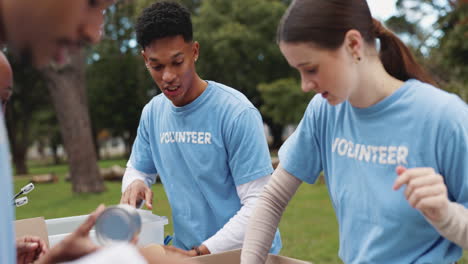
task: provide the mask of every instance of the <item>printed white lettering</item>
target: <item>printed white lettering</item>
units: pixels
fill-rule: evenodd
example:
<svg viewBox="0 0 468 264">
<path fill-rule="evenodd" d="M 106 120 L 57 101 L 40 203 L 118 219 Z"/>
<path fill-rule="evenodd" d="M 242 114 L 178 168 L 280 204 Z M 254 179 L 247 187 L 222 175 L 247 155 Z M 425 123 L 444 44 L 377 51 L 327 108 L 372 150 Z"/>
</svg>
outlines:
<svg viewBox="0 0 468 264">
<path fill-rule="evenodd" d="M 207 132 L 205 132 L 205 144 L 212 144 L 211 141 L 211 133 Z"/>
<path fill-rule="evenodd" d="M 393 146 L 389 146 L 388 149 L 388 154 L 387 163 L 390 164 L 397 164 L 397 162 L 395 158 L 396 158 L 396 153 L 397 147 Z"/>
<path fill-rule="evenodd" d="M 193 144 L 197 144 L 197 133 L 195 132 L 191 132 L 191 136 L 192 142 Z"/>
<path fill-rule="evenodd" d="M 179 132 L 170 131 L 166 132 L 161 132 L 160 135 L 160 143 L 163 144 L 177 143 L 206 144 L 212 144 L 211 141 L 211 133 L 209 132 L 201 132 L 187 131 Z"/>
<path fill-rule="evenodd" d="M 393 165 L 398 164 L 408 164 L 407 159 L 409 152 L 408 147 L 404 146 L 377 146 L 371 145 L 357 144 L 351 141 L 341 138 L 335 138 L 331 146 L 331 152 L 347 158 L 354 159 L 359 161 Z M 205 142 L 208 137 L 209 136 L 205 135 Z"/>
<path fill-rule="evenodd" d="M 347 141 L 345 139 L 341 139 L 338 146 L 338 154 L 342 156 L 346 154 L 348 146 Z M 342 146 L 344 147 L 341 147 Z"/>
<path fill-rule="evenodd" d="M 408 153 L 409 152 L 407 147 L 401 146 L 399 148 L 398 146 L 397 157 L 397 163 L 400 164 L 407 164 L 407 160 L 406 160 Z"/>
<path fill-rule="evenodd" d="M 175 133 L 174 132 L 170 132 L 170 142 L 173 143 L 175 142 Z"/>
<path fill-rule="evenodd" d="M 368 162 L 370 161 L 371 153 L 369 149 L 368 150 L 369 146 L 361 145 L 360 156 L 359 154 L 359 159 L 361 162 L 364 157 L 365 159 L 365 161 Z"/>
<path fill-rule="evenodd" d="M 379 149 L 379 163 L 381 164 L 385 164 L 387 163 L 386 159 L 387 153 L 387 147 L 383 146 L 380 146 Z"/>
<path fill-rule="evenodd" d="M 372 152 L 373 156 L 372 154 L 372 162 L 375 163 L 376 163 L 377 159 L 378 149 L 378 147 L 374 146 L 369 146 L 369 148 Z"/>
<path fill-rule="evenodd" d="M 204 144 L 204 132 L 198 132 L 198 144 Z"/>
<path fill-rule="evenodd" d="M 335 139 L 332 145 L 332 152 L 335 152 L 339 141 L 341 139 L 339 138 L 335 138 Z"/>
<path fill-rule="evenodd" d="M 354 144 L 351 142 L 349 142 L 348 155 L 346 155 L 350 158 L 354 158 L 358 156 L 360 144 L 356 144 L 354 147 Z"/>
</svg>

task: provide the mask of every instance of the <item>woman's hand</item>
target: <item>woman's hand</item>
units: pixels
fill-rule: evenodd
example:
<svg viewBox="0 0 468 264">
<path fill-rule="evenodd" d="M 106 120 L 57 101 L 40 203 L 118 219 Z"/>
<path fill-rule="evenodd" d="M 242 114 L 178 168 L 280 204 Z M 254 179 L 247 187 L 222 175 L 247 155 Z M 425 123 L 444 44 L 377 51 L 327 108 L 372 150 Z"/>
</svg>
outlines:
<svg viewBox="0 0 468 264">
<path fill-rule="evenodd" d="M 404 194 L 411 206 L 419 210 L 431 221 L 438 222 L 444 219 L 447 215 L 449 203 L 447 196 L 447 189 L 444 183 L 443 177 L 435 172 L 433 168 L 417 168 L 407 169 L 402 166 L 398 166 L 396 169 L 398 176 L 394 184 L 393 189 L 396 190 L 400 189 L 403 185 L 407 185 Z"/>
</svg>

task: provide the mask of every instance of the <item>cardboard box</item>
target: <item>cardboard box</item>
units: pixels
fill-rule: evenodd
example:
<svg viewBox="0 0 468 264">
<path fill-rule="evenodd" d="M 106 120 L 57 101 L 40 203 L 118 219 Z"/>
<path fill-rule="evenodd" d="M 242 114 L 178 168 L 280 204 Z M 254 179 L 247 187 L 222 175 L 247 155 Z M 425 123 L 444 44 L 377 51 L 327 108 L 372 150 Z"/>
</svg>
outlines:
<svg viewBox="0 0 468 264">
<path fill-rule="evenodd" d="M 239 264 L 240 260 L 241 250 L 239 249 L 237 250 L 229 251 L 221 253 L 202 256 L 192 258 L 196 263 L 203 264 Z M 269 264 L 312 264 L 312 263 L 282 256 L 277 255 L 269 254 L 266 263 Z"/>
<path fill-rule="evenodd" d="M 40 237 L 47 245 L 49 247 L 48 233 L 45 221 L 43 217 L 38 217 L 36 218 L 32 218 L 20 220 L 16 220 L 15 222 L 15 226 L 16 236 L 18 238 L 27 235 Z"/>
</svg>

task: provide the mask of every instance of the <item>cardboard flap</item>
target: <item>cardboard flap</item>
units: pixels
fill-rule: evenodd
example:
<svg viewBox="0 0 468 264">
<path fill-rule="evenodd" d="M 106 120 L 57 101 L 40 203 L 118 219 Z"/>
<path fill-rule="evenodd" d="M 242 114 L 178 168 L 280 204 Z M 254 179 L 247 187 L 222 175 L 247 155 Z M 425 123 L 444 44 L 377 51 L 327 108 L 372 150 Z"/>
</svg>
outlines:
<svg viewBox="0 0 468 264">
<path fill-rule="evenodd" d="M 239 249 L 237 250 L 229 251 L 221 253 L 202 256 L 191 258 L 197 262 L 195 263 L 204 264 L 220 264 L 218 263 L 227 264 L 239 264 L 240 260 L 241 250 Z M 295 259 L 282 256 L 269 254 L 266 263 L 269 264 L 312 264 L 309 262 L 303 261 Z"/>
<path fill-rule="evenodd" d="M 16 238 L 21 237 L 27 235 L 40 237 L 47 245 L 48 248 L 49 246 L 48 233 L 44 218 L 42 217 L 38 217 L 36 218 L 31 218 L 27 219 L 17 220 L 15 222 Z"/>
</svg>

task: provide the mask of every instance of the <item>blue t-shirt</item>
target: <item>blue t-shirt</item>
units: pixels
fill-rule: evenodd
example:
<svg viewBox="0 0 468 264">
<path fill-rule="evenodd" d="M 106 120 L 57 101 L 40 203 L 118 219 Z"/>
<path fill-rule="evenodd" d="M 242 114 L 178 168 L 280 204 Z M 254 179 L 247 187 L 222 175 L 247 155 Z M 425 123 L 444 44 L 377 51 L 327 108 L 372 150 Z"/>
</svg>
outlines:
<svg viewBox="0 0 468 264">
<path fill-rule="evenodd" d="M 258 111 L 243 94 L 229 87 L 209 80 L 206 90 L 191 103 L 182 107 L 176 107 L 162 94 L 155 97 L 144 108 L 130 159 L 132 165 L 139 171 L 151 174 L 159 173 L 171 206 L 174 226 L 174 246 L 187 250 L 199 245 L 218 231 L 241 209 L 241 203 L 235 187 L 271 174 L 273 170 L 266 140 L 264 134 L 262 119 Z M 278 253 L 282 245 L 278 231 L 272 247 L 272 253 Z"/>
<path fill-rule="evenodd" d="M 9 157 L 9 150 L 2 110 L 0 108 L 0 263 L 11 264 L 16 263 L 16 255 L 15 238 L 13 226 L 14 215 L 13 198 L 13 193 L 12 174 Z"/>
<path fill-rule="evenodd" d="M 309 105 L 299 127 L 280 149 L 279 156 L 282 165 L 289 173 L 306 182 L 313 183 L 323 169 L 331 200 L 339 222 L 340 244 L 339 256 L 346 263 L 452 263 L 462 256 L 462 249 L 442 237 L 426 220 L 420 212 L 410 206 L 404 195 L 404 188 L 394 192 L 392 187 L 397 177 L 395 170 L 399 164 L 408 168 L 423 167 L 430 167 L 443 176 L 448 189 L 449 199 L 468 206 L 468 107 L 459 97 L 415 80 L 409 80 L 394 93 L 377 104 L 367 108 L 355 108 L 347 101 L 334 107 L 330 105 L 319 95 L 315 96 Z"/>
</svg>

